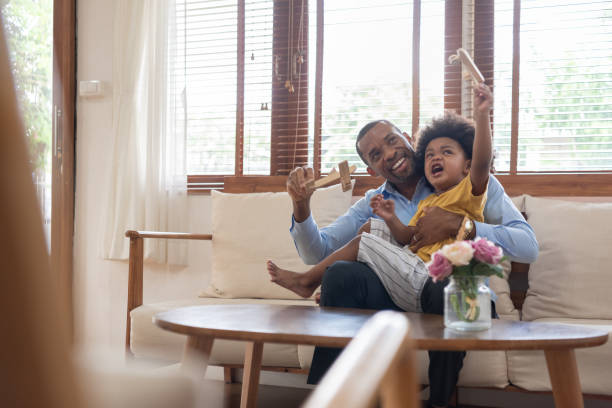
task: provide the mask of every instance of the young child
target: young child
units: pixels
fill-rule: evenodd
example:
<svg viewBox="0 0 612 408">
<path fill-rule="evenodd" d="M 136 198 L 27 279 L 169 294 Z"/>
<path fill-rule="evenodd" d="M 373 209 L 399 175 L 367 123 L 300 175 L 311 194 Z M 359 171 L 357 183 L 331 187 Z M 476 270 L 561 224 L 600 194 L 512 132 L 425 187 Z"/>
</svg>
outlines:
<svg viewBox="0 0 612 408">
<path fill-rule="evenodd" d="M 454 241 L 454 236 L 444 241 L 420 248 L 415 255 L 408 246 L 414 237 L 417 223 L 428 207 L 437 206 L 449 211 L 467 216 L 470 220 L 483 221 L 483 212 L 485 204 L 492 152 L 489 113 L 493 101 L 491 92 L 486 85 L 480 84 L 475 90 L 474 104 L 475 112 L 475 128 L 466 120 L 457 115 L 446 113 L 443 118 L 436 119 L 420 133 L 416 154 L 419 166 L 423 168 L 426 179 L 435 192 L 420 202 L 416 213 L 406 227 L 395 214 L 393 201 L 384 199 L 382 195 L 373 196 L 370 204 L 374 214 L 382 219 L 371 218 L 369 231 L 363 228 L 353 240 L 304 273 L 298 273 L 278 268 L 271 260 L 266 263 L 272 281 L 304 297 L 309 297 L 320 284 L 326 268 L 336 261 L 359 261 L 368 264 L 377 274 L 396 305 L 405 311 L 421 311 L 420 293 L 428 276 L 426 263 L 430 260 L 431 255 L 445 244 Z"/>
</svg>

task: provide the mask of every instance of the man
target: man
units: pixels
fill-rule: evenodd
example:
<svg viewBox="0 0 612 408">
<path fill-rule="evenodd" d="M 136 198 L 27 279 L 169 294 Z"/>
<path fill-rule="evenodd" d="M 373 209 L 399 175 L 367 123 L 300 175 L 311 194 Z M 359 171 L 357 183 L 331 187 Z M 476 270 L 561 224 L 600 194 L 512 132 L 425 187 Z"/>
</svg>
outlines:
<svg viewBox="0 0 612 408">
<path fill-rule="evenodd" d="M 415 154 L 409 137 L 388 121 L 381 120 L 367 124 L 359 133 L 356 143 L 357 152 L 365 163 L 369 174 L 385 178 L 386 182 L 378 188 L 370 191 L 332 224 L 319 230 L 310 213 L 310 194 L 304 184 L 313 178 L 313 170 L 308 168 L 298 168 L 290 173 L 287 183 L 287 189 L 293 201 L 293 216 L 291 232 L 301 258 L 308 264 L 316 263 L 351 240 L 369 219 L 374 216 L 369 204 L 371 197 L 378 194 L 395 201 L 395 211 L 402 222 L 406 225 L 415 213 L 419 202 L 433 192 L 414 165 Z M 486 223 L 475 223 L 464 238 L 471 239 L 478 235 L 487 238 L 504 249 L 505 254 L 514 260 L 527 263 L 533 262 L 537 256 L 538 246 L 533 231 L 512 203 L 497 180 L 491 175 L 488 187 L 488 196 L 484 214 Z M 364 264 L 353 262 L 337 262 L 327 269 L 322 281 L 320 305 L 327 306 L 378 309 L 397 309 L 375 273 Z M 456 384 L 466 352 L 430 352 L 429 380 L 430 384 L 430 406 L 446 406 Z M 463 217 L 437 208 L 430 208 L 424 218 L 419 220 L 411 247 L 414 252 L 419 248 L 455 236 L 462 225 Z M 424 290 L 421 305 L 424 312 L 443 314 L 443 289 L 445 282 L 435 283 L 428 281 Z M 313 384 L 318 381 L 339 353 L 338 349 L 316 348 L 308 381 Z"/>
</svg>

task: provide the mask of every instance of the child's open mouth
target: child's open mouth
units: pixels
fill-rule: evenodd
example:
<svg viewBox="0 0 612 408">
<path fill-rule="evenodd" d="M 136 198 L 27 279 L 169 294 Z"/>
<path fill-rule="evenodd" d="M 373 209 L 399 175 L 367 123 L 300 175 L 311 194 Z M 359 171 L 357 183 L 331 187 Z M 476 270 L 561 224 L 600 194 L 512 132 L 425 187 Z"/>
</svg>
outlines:
<svg viewBox="0 0 612 408">
<path fill-rule="evenodd" d="M 436 176 L 442 172 L 443 170 L 443 166 L 439 164 L 436 164 L 432 166 L 431 171 L 432 176 Z"/>
</svg>

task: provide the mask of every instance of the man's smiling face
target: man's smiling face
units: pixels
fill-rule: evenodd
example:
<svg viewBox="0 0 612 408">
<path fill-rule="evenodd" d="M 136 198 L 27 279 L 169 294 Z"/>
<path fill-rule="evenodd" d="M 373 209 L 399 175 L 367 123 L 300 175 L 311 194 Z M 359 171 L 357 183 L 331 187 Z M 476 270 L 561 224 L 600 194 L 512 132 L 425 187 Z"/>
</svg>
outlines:
<svg viewBox="0 0 612 408">
<path fill-rule="evenodd" d="M 358 147 L 368 166 L 368 173 L 382 177 L 394 184 L 401 184 L 410 180 L 414 172 L 414 151 L 409 142 L 407 135 L 400 133 L 400 131 L 389 123 L 385 122 L 379 122 L 362 137 L 358 143 Z"/>
</svg>

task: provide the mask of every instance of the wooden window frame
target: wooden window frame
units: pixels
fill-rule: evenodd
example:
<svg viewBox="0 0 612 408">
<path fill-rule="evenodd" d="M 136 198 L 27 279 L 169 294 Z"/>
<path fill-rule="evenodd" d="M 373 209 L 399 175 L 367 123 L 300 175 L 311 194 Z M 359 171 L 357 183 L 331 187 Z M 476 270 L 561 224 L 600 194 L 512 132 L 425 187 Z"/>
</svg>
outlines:
<svg viewBox="0 0 612 408">
<path fill-rule="evenodd" d="M 72 333 L 73 317 L 73 249 L 75 182 L 75 130 L 76 108 L 76 0 L 53 0 L 53 68 L 52 169 L 51 242 L 50 260 L 52 270 L 57 273 L 58 285 L 64 306 L 70 311 L 70 328 Z"/>
<path fill-rule="evenodd" d="M 245 177 L 245 183 L 261 183 L 257 190 L 282 191 L 284 181 L 279 188 L 279 176 L 286 176 L 293 167 L 306 165 L 308 156 L 304 151 L 308 146 L 308 64 L 304 64 L 296 84 L 299 88 L 301 97 L 297 99 L 298 92 L 291 94 L 285 89 L 284 78 L 273 74 L 272 83 L 272 126 L 270 182 L 262 182 L 267 176 L 243 176 L 244 43 L 244 0 L 239 0 L 238 15 L 238 80 L 236 130 L 236 164 L 235 173 L 227 177 Z M 542 173 L 517 171 L 520 52 L 520 0 L 514 0 L 513 36 L 511 152 L 510 172 L 496 174 L 510 196 L 524 193 L 541 196 L 612 196 L 612 173 L 607 171 Z M 445 0 L 445 13 L 444 72 L 444 108 L 461 112 L 461 66 L 447 64 L 448 58 L 462 45 L 462 0 Z M 297 47 L 300 36 L 294 31 L 291 39 L 286 28 L 290 18 L 299 22 L 302 3 L 306 6 L 302 45 L 308 59 L 308 0 L 279 1 L 274 0 L 274 15 L 273 56 L 281 60 L 280 67 L 287 66 L 288 50 Z M 494 59 L 492 51 L 494 41 L 494 0 L 480 0 L 474 2 L 474 60 L 481 69 L 488 85 L 493 86 Z M 316 12 L 316 64 L 315 79 L 313 167 L 317 177 L 321 175 L 322 79 L 323 72 L 324 12 Z M 415 0 L 413 4 L 412 63 L 412 134 L 418 130 L 420 102 L 419 88 L 420 76 L 420 28 L 421 0 Z M 222 189 L 224 175 L 188 175 L 188 194 L 207 194 L 212 189 Z M 365 175 L 357 175 L 357 186 L 353 194 L 359 195 L 371 188 L 377 187 L 383 180 Z M 324 10 L 324 0 L 317 0 L 317 10 Z M 245 191 L 253 190 L 245 186 Z"/>
<path fill-rule="evenodd" d="M 512 78 L 511 133 L 510 168 L 508 172 L 500 172 L 495 175 L 504 187 L 508 195 L 528 194 L 538 196 L 612 196 L 612 172 L 606 171 L 574 172 L 519 172 L 517 168 L 519 139 L 519 97 L 520 63 L 520 22 L 521 0 L 513 0 L 513 45 Z M 493 86 L 493 79 L 494 57 L 490 51 L 493 47 L 494 41 L 494 0 L 475 0 L 474 56 L 475 62 L 482 71 L 488 85 Z M 447 4 L 458 0 L 447 0 Z"/>
</svg>

